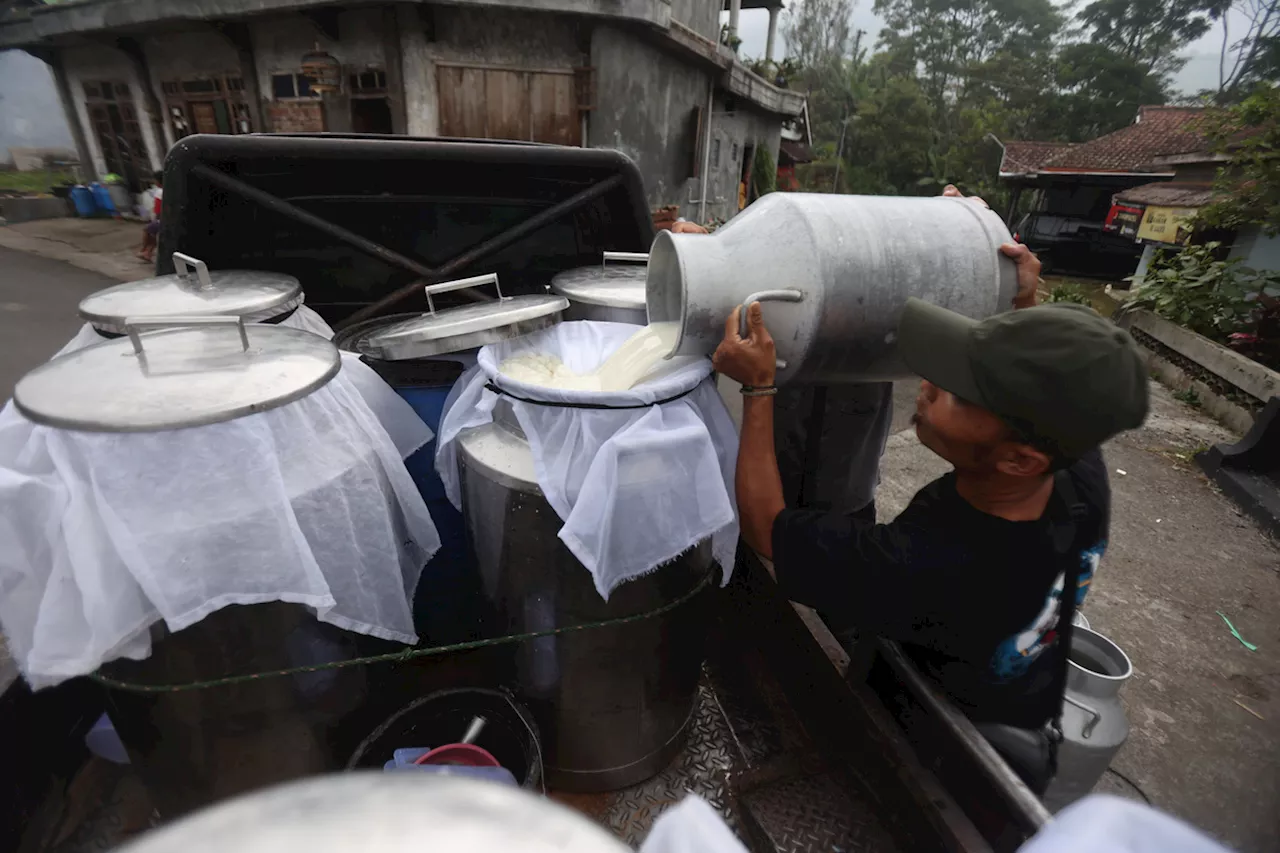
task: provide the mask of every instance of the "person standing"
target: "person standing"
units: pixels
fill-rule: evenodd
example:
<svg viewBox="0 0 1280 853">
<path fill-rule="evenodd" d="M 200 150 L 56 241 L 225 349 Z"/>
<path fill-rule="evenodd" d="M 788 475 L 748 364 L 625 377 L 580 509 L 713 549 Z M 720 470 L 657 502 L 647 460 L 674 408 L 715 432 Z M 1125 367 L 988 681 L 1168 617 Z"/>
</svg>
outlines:
<svg viewBox="0 0 1280 853">
<path fill-rule="evenodd" d="M 743 540 L 772 563 L 770 570 L 784 596 L 857 626 L 860 631 L 899 641 L 916 662 L 973 721 L 1032 789 L 1042 793 L 1054 773 L 1071 616 L 1084 596 L 1107 545 L 1111 493 L 1099 447 L 1109 437 L 1142 424 L 1148 408 L 1147 372 L 1130 335 L 1083 305 L 1034 305 L 1040 262 L 1025 246 L 1004 245 L 1000 250 L 1017 263 L 1020 309 L 979 321 L 918 300 L 909 299 L 900 321 L 898 347 L 907 366 L 922 379 L 913 421 L 921 443 L 956 468 L 923 488 L 899 516 L 887 525 L 839 513 L 789 508 L 774 447 L 775 349 L 758 302 L 749 307 L 749 336 L 738 335 L 740 307 L 733 311 L 713 360 L 717 371 L 743 384 L 744 408 L 735 486 Z"/>
</svg>

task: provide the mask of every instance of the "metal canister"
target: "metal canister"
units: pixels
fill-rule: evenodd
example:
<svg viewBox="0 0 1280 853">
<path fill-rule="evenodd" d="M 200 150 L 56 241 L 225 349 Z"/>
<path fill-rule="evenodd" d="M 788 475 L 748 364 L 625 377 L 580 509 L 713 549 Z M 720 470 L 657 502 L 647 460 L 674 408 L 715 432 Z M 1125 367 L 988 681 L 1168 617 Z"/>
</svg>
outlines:
<svg viewBox="0 0 1280 853">
<path fill-rule="evenodd" d="M 765 307 L 765 321 L 776 343 L 779 362 L 778 383 L 831 383 L 894 380 L 910 376 L 896 351 L 898 324 L 907 299 L 913 296 L 979 320 L 1012 307 L 1017 277 L 1013 262 L 999 254 L 999 245 L 1013 241 L 997 214 L 969 199 L 770 193 L 711 235 L 660 232 L 651 248 L 646 287 L 649 323 L 678 322 L 681 331 L 672 354 L 708 355 L 723 337 L 725 320 L 736 306 L 755 301 L 773 301 Z"/>
<path fill-rule="evenodd" d="M 603 252 L 601 265 L 577 268 L 557 274 L 551 281 L 552 291 L 568 299 L 570 304 L 565 319 L 620 322 L 641 325 L 647 325 L 647 313 L 645 287 L 648 253 Z"/>
<path fill-rule="evenodd" d="M 496 273 L 427 286 L 428 311 L 420 314 L 401 314 L 374 318 L 339 331 L 334 340 L 342 350 L 358 353 L 415 411 L 434 432 L 438 432 L 442 412 L 449 393 L 464 368 L 475 363 L 475 353 L 481 345 L 542 329 L 559 321 L 569 302 L 561 296 L 541 295 L 503 296 Z M 443 643 L 480 638 L 486 633 L 487 607 L 483 608 L 474 563 L 467 547 L 462 515 L 448 500 L 435 467 L 436 442 L 432 441 L 409 457 L 405 463 L 428 506 L 442 543 L 423 575 L 414 600 L 415 628 L 428 642 Z M 496 290 L 497 300 L 437 310 L 435 295 L 460 289 L 490 286 Z"/>
<path fill-rule="evenodd" d="M 224 270 L 210 271 L 203 261 L 175 251 L 172 256 L 177 273 L 116 285 L 91 294 L 79 303 L 79 314 L 105 337 L 124 336 L 127 321 L 172 316 L 196 317 L 223 316 L 239 317 L 247 323 L 278 323 L 302 306 L 304 297 L 298 278 L 280 273 L 252 270 Z"/>
<path fill-rule="evenodd" d="M 1113 642 L 1095 631 L 1078 626 L 1073 627 L 1062 721 L 1064 740 L 1058 749 L 1058 772 L 1042 798 L 1046 806 L 1054 813 L 1091 792 L 1127 739 L 1129 724 L 1119 697 L 1120 690 L 1133 673 L 1129 657 Z"/>
<path fill-rule="evenodd" d="M 569 791 L 615 790 L 649 778 L 663 769 L 681 748 L 690 723 L 703 656 L 708 614 L 707 596 L 698 593 L 666 613 L 629 623 L 538 638 L 519 645 L 516 665 L 518 694 L 536 718 L 542 737 L 548 786 Z M 606 602 L 595 589 L 591 575 L 557 536 L 562 522 L 537 485 L 533 455 L 508 403 L 499 400 L 492 422 L 460 436 L 462 496 L 466 525 L 486 591 L 505 623 L 506 632 L 544 631 L 646 613 L 690 594 L 714 568 L 708 541 L 656 570 L 619 586 Z"/>
</svg>

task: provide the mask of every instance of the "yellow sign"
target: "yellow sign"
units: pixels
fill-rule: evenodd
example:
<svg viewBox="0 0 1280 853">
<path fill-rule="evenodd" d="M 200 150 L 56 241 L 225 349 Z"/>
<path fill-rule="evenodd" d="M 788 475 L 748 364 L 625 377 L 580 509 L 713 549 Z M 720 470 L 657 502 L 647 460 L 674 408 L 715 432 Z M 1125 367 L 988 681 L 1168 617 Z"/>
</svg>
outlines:
<svg viewBox="0 0 1280 853">
<path fill-rule="evenodd" d="M 1185 244 L 1191 230 L 1185 224 L 1196 212 L 1198 208 L 1149 206 L 1146 209 L 1136 235 L 1137 239 L 1170 244 Z"/>
</svg>

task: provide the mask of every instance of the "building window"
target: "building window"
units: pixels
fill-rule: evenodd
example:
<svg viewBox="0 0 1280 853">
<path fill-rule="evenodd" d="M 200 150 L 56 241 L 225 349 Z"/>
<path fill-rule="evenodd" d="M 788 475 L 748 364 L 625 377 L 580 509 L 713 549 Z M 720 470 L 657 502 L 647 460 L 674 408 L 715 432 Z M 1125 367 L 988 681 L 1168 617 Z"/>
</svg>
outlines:
<svg viewBox="0 0 1280 853">
<path fill-rule="evenodd" d="M 212 94 L 221 91 L 222 86 L 221 81 L 215 78 L 199 78 L 181 81 L 181 91 L 186 94 Z"/>
<path fill-rule="evenodd" d="M 226 78 L 227 91 L 242 91 L 244 87 L 242 78 L 237 76 L 230 76 Z"/>
<path fill-rule="evenodd" d="M 109 81 L 95 81 L 83 83 L 83 85 L 87 101 L 114 102 L 117 94 L 127 97 L 129 92 L 128 85 L 121 83 L 113 83 Z"/>
<path fill-rule="evenodd" d="M 739 146 L 736 142 L 732 144 L 731 155 L 731 162 L 737 163 L 739 158 Z"/>
<path fill-rule="evenodd" d="M 719 168 L 720 164 L 721 144 L 721 138 L 717 136 L 712 140 L 711 159 L 711 164 L 712 168 Z"/>
<path fill-rule="evenodd" d="M 348 87 L 352 96 L 369 95 L 376 95 L 380 96 L 385 94 L 387 87 L 385 70 L 372 69 L 361 72 L 350 74 L 348 78 Z"/>
<path fill-rule="evenodd" d="M 311 91 L 309 78 L 300 73 L 280 73 L 272 75 L 272 89 L 273 97 L 277 99 L 304 98 L 313 98 L 317 96 Z"/>
</svg>

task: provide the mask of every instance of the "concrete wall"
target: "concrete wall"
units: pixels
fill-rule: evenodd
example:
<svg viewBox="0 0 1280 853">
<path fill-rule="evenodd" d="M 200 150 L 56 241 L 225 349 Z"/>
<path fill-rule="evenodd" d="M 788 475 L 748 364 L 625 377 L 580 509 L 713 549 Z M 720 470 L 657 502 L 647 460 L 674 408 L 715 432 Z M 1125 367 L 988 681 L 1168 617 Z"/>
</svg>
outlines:
<svg viewBox="0 0 1280 853">
<path fill-rule="evenodd" d="M 588 140 L 590 147 L 619 149 L 637 163 L 643 177 L 650 207 L 679 203 L 683 217 L 694 218 L 690 199 L 695 199 L 700 189 L 698 180 L 690 178 L 689 165 L 695 145 L 692 114 L 697 106 L 706 107 L 710 79 L 708 73 L 676 60 L 630 33 L 602 24 L 595 29 L 591 43 L 591 63 L 596 69 L 596 109 L 588 118 Z"/>
<path fill-rule="evenodd" d="M 142 38 L 141 45 L 146 57 L 154 91 L 165 113 L 163 124 L 166 151 L 177 141 L 169 118 L 162 86 L 164 82 L 209 75 L 240 74 L 239 58 L 235 49 L 227 39 L 210 29 L 169 33 Z"/>
<path fill-rule="evenodd" d="M 8 149 L 12 147 L 74 149 L 74 144 L 61 107 L 52 75 L 44 62 L 22 51 L 0 51 L 0 162 L 10 162 Z"/>
<path fill-rule="evenodd" d="M 719 42 L 721 10 L 722 4 L 713 0 L 670 0 L 672 20 L 682 24 L 713 42 Z"/>
<path fill-rule="evenodd" d="M 136 112 L 148 158 L 153 169 L 160 170 L 167 147 L 164 140 L 157 139 L 147 111 L 140 80 L 132 64 L 122 52 L 110 47 L 94 45 L 70 47 L 63 50 L 63 58 L 77 117 L 85 133 L 87 145 L 96 170 L 100 175 L 107 170 L 95 128 L 89 120 L 83 85 L 84 81 L 103 80 L 122 82 L 129 86 L 132 104 Z"/>
<path fill-rule="evenodd" d="M 338 40 L 330 40 L 307 18 L 301 15 L 290 15 L 250 21 L 250 30 L 260 87 L 264 100 L 272 101 L 272 75 L 280 73 L 298 73 L 303 55 L 314 50 L 317 45 L 347 67 L 355 70 L 372 67 L 385 68 L 382 34 L 382 8 L 355 8 L 337 15 Z"/>
<path fill-rule="evenodd" d="M 685 63 L 625 31 L 602 25 L 596 28 L 592 42 L 592 63 L 597 69 L 597 109 L 589 117 L 589 142 L 592 147 L 621 149 L 637 163 L 644 179 L 650 207 L 678 204 L 685 219 L 700 219 L 701 178 L 689 178 L 694 109 L 706 105 L 710 77 L 705 71 Z M 711 129 L 713 159 L 708 170 L 706 219 L 728 220 L 738 210 L 738 187 L 748 145 L 763 145 L 776 161 L 781 125 L 780 119 L 748 110 L 742 101 L 717 91 Z M 719 163 L 714 159 L 718 139 Z"/>
<path fill-rule="evenodd" d="M 1260 271 L 1280 271 L 1280 236 L 1270 237 L 1263 234 L 1260 228 L 1250 227 L 1240 231 L 1229 255 L 1230 259 L 1240 259 L 1244 265 Z"/>
</svg>

